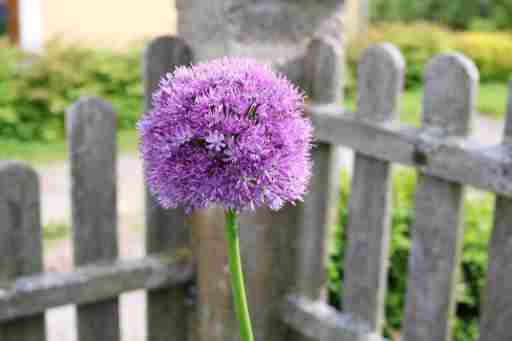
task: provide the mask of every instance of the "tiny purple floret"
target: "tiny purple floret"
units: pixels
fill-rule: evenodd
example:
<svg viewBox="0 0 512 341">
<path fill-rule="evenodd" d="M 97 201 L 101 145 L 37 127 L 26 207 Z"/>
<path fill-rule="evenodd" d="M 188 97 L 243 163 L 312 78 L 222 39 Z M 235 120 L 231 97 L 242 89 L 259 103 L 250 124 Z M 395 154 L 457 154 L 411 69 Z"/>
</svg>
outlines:
<svg viewBox="0 0 512 341">
<path fill-rule="evenodd" d="M 224 58 L 188 67 L 180 67 L 163 78 L 152 99 L 152 110 L 144 114 L 138 125 L 141 140 L 140 147 L 144 163 L 144 173 L 150 189 L 164 208 L 184 207 L 187 212 L 214 204 L 239 212 L 244 210 L 264 206 L 277 210 L 286 203 L 302 200 L 311 175 L 311 165 L 312 123 L 303 115 L 304 95 L 284 77 L 276 74 L 267 66 L 250 59 L 234 58 Z"/>
</svg>

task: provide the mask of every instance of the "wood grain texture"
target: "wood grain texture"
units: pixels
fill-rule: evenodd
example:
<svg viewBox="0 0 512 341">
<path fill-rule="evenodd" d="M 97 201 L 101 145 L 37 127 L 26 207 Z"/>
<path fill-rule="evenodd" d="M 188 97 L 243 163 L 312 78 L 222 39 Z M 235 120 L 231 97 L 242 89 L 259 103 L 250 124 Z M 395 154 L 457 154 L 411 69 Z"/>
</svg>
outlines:
<svg viewBox="0 0 512 341">
<path fill-rule="evenodd" d="M 291 227 L 299 232 L 297 260 L 297 277 L 296 292 L 312 299 L 319 298 L 325 282 L 326 246 L 328 228 L 337 221 L 338 211 L 338 197 L 339 169 L 339 153 L 333 145 L 318 143 L 312 152 L 313 166 L 313 174 L 303 204 L 299 207 L 301 222 L 298 227 Z M 338 45 L 323 39 L 314 39 L 309 45 L 305 60 L 305 92 L 311 102 L 318 103 L 340 105 L 343 94 L 342 50 Z"/>
<path fill-rule="evenodd" d="M 292 281 L 288 278 L 283 282 L 284 286 L 296 293 L 313 300 L 319 300 L 324 299 L 323 292 L 326 283 L 327 235 L 329 228 L 337 221 L 338 213 L 338 189 L 340 168 L 340 151 L 334 145 L 318 143 L 312 151 L 313 171 L 312 178 L 303 202 L 295 208 L 288 208 L 287 214 L 298 217 L 297 221 L 287 227 L 289 235 L 296 234 L 295 245 L 290 242 L 281 246 L 295 249 L 294 261 Z M 304 61 L 304 71 L 303 88 L 309 101 L 317 103 L 341 105 L 343 94 L 343 71 L 342 67 L 343 51 L 339 43 L 324 38 L 313 39 L 307 49 Z M 309 340 L 307 336 L 293 330 L 283 339 L 304 340 Z M 283 300 L 282 296 L 279 301 Z"/>
<path fill-rule="evenodd" d="M 478 143 L 470 138 L 447 136 L 440 128 L 418 128 L 403 126 L 391 123 L 381 123 L 365 122 L 358 120 L 356 115 L 348 113 L 342 114 L 342 109 L 336 106 L 328 105 L 309 105 L 306 110 L 312 119 L 315 129 L 316 138 L 320 141 L 345 146 L 362 154 L 383 160 L 414 167 L 426 174 L 461 184 L 471 185 L 475 187 L 497 193 L 512 198 L 512 172 L 509 171 L 512 166 L 512 161 L 509 156 L 512 151 L 510 144 L 486 146 Z"/>
<path fill-rule="evenodd" d="M 112 107 L 100 98 L 81 98 L 67 111 L 67 125 L 68 139 L 70 144 L 72 223 L 75 265 L 79 266 L 95 262 L 116 260 L 118 253 L 117 230 L 116 189 L 116 117 Z M 98 303 L 77 306 L 78 335 L 79 340 L 116 341 L 120 340 L 118 297 Z"/>
<path fill-rule="evenodd" d="M 187 285 L 176 288 L 168 288 L 147 291 L 147 318 L 148 340 L 152 341 L 187 340 L 188 329 L 187 322 L 191 317 L 187 305 Z M 150 192 L 146 189 L 146 252 L 159 252 L 186 247 L 190 247 L 190 230 L 185 221 L 185 216 L 182 209 L 166 210 L 160 207 Z M 190 50 L 183 40 L 168 36 L 153 39 L 146 48 L 143 59 L 143 73 L 145 92 L 146 110 L 151 110 L 151 94 L 157 89 L 159 81 L 166 73 L 171 72 L 178 66 L 192 63 L 192 55 Z"/>
<path fill-rule="evenodd" d="M 32 169 L 19 163 L 11 162 L 0 162 L 0 282 L 12 280 L 20 276 L 29 275 L 41 272 L 43 267 L 42 258 L 42 235 L 40 219 L 39 185 L 37 175 Z M 0 324 L 0 341 L 44 341 L 46 338 L 44 313 Z"/>
<path fill-rule="evenodd" d="M 384 341 L 378 334 L 373 332 L 371 327 L 365 321 L 354 319 L 353 315 L 340 313 L 325 303 L 318 301 L 314 301 L 304 297 L 296 296 L 288 296 L 282 305 L 282 318 L 284 322 L 309 340 L 322 341 Z"/>
<path fill-rule="evenodd" d="M 161 289 L 185 284 L 193 277 L 195 268 L 191 257 L 190 250 L 180 250 L 175 253 L 169 254 L 155 254 L 136 260 L 108 262 L 82 266 L 71 272 L 59 273 L 46 273 L 21 277 L 9 282 L 2 282 L 0 289 L 0 321 L 14 320 L 41 313 L 50 308 L 68 304 L 89 304 L 116 297 L 122 293 L 139 289 Z"/>
<path fill-rule="evenodd" d="M 512 340 L 512 297 L 511 293 L 512 285 L 512 208 L 512 199 L 497 195 L 496 200 L 494 218 L 494 227 L 490 243 L 489 256 L 489 263 L 487 273 L 487 282 L 483 294 L 482 311 L 480 329 L 480 341 L 507 340 Z M 504 143 L 510 144 L 512 140 L 512 82 L 510 82 L 509 88 L 508 111 L 505 130 Z"/>
<path fill-rule="evenodd" d="M 356 152 L 355 157 L 346 233 L 347 237 L 347 247 L 345 255 L 343 305 L 344 311 L 368 322 L 374 332 L 381 333 L 384 317 L 384 302 L 386 289 L 390 236 L 391 187 L 392 183 L 391 168 L 389 162 L 376 159 Z M 374 45 L 365 51 L 359 65 L 358 117 L 363 120 L 385 122 L 395 119 L 399 110 L 398 105 L 403 86 L 405 63 L 403 57 L 397 49 L 389 44 Z"/>
<path fill-rule="evenodd" d="M 412 230 L 412 242 L 409 265 L 405 324 L 403 334 L 403 341 L 451 341 L 453 316 L 455 301 L 455 288 L 458 271 L 463 235 L 463 212 L 464 186 L 420 173 L 417 186 L 415 220 Z M 472 62 L 459 54 L 445 54 L 434 58 L 427 67 L 425 77 L 426 81 L 425 85 L 423 123 L 426 127 L 438 129 L 442 134 L 463 136 L 469 134 L 474 112 L 474 103 L 478 81 L 478 73 Z"/>
<path fill-rule="evenodd" d="M 224 233 L 224 210 L 219 207 L 211 207 L 207 209 L 195 210 L 188 219 L 189 225 L 193 227 L 194 241 L 194 248 L 198 258 L 197 279 L 197 298 L 198 308 L 196 320 L 197 324 L 192 327 L 197 329 L 196 340 L 205 341 L 234 341 L 239 339 L 238 324 L 234 311 L 232 294 L 230 282 L 229 271 L 227 264 L 227 245 Z M 250 313 L 252 318 L 254 332 L 258 335 L 258 330 L 253 302 L 251 298 L 254 293 L 254 288 L 251 284 L 251 272 L 248 268 L 254 260 L 247 258 L 247 250 L 242 231 L 241 236 L 243 268 L 246 282 Z M 256 243 L 255 238 L 251 238 L 251 243 Z M 240 229 L 245 228 L 240 225 Z"/>
</svg>

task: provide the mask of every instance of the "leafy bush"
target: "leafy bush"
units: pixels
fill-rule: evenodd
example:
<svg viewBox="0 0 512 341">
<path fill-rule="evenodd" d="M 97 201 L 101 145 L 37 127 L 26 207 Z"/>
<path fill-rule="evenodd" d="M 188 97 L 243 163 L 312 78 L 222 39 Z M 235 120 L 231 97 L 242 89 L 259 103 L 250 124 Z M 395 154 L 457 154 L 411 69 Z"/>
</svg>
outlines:
<svg viewBox="0 0 512 341">
<path fill-rule="evenodd" d="M 119 128 L 132 128 L 142 109 L 143 93 L 140 77 L 140 56 L 139 48 L 124 54 L 78 47 L 62 46 L 57 43 L 51 44 L 43 55 L 37 56 L 24 55 L 5 41 L 0 41 L 0 136 L 17 140 L 28 140 L 49 141 L 62 139 L 64 135 L 64 115 L 66 108 L 81 96 L 100 96 L 110 101 L 117 110 Z"/>
<path fill-rule="evenodd" d="M 455 322 L 455 340 L 462 341 L 477 340 L 478 332 L 478 319 L 480 303 L 480 293 L 484 285 L 487 265 L 487 249 L 491 228 L 493 201 L 488 194 L 475 196 L 466 201 L 465 229 L 461 273 L 457 288 L 457 318 Z M 400 170 L 394 178 L 394 202 L 392 218 L 392 233 L 390 253 L 390 265 L 388 279 L 388 291 L 386 299 L 386 314 L 385 333 L 387 337 L 395 338 L 400 331 L 405 303 L 409 251 L 411 246 L 409 230 L 414 221 L 414 198 L 416 178 L 412 171 Z M 347 220 L 347 213 L 350 183 L 348 176 L 344 175 L 342 179 L 340 209 L 340 221 L 332 233 L 328 271 L 329 275 L 329 299 L 331 304 L 338 308 L 342 307 L 343 277 L 342 258 L 345 250 L 346 241 L 344 231 Z"/>
<path fill-rule="evenodd" d="M 380 24 L 372 27 L 365 38 L 355 39 L 348 45 L 348 64 L 350 73 L 348 87 L 349 91 L 353 90 L 354 84 L 353 80 L 355 76 L 358 61 L 363 50 L 371 44 L 385 42 L 389 42 L 397 46 L 403 54 L 407 64 L 406 87 L 415 87 L 421 85 L 425 65 L 431 58 L 440 53 L 458 51 L 473 59 L 480 71 L 481 81 L 503 81 L 508 79 L 512 73 L 512 59 L 508 58 L 507 51 L 512 51 L 512 34 L 508 33 L 474 32 L 456 32 L 441 26 L 418 22 L 409 24 L 396 23 L 392 24 Z"/>
<path fill-rule="evenodd" d="M 454 42 L 454 48 L 468 56 L 476 63 L 480 71 L 482 81 L 507 81 L 512 73 L 512 60 L 508 54 L 512 51 L 512 33 L 472 32 L 457 33 Z"/>
<path fill-rule="evenodd" d="M 420 20 L 430 21 L 443 24 L 458 29 L 478 28 L 480 29 L 484 26 L 490 29 L 512 29 L 512 2 L 508 0 L 482 1 L 480 0 L 454 0 L 450 1 L 440 0 L 424 0 L 420 1 L 400 0 L 370 0 L 370 7 L 371 18 L 373 22 L 392 21 L 399 21 L 408 22 Z"/>
</svg>

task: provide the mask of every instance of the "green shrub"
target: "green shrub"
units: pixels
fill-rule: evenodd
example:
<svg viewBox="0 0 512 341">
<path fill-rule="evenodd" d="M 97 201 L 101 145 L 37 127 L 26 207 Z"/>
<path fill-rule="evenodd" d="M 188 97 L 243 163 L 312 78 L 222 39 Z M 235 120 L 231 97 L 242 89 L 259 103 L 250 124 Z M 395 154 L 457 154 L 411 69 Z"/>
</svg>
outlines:
<svg viewBox="0 0 512 341">
<path fill-rule="evenodd" d="M 489 195 L 477 195 L 466 201 L 465 229 L 461 273 L 457 288 L 457 316 L 454 333 L 457 341 L 477 340 L 478 332 L 478 318 L 480 302 L 480 293 L 484 285 L 487 262 L 487 249 L 491 228 L 493 201 Z M 385 332 L 386 336 L 394 338 L 400 331 L 405 302 L 407 278 L 408 257 L 411 244 L 409 230 L 414 221 L 414 198 L 416 178 L 412 171 L 401 170 L 394 176 L 394 202 L 392 218 L 392 233 L 390 253 L 390 265 L 388 279 L 388 291 L 386 299 L 386 313 Z M 334 230 L 331 239 L 330 253 L 328 269 L 329 279 L 328 285 L 330 303 L 339 309 L 342 305 L 343 277 L 342 259 L 346 244 L 344 230 L 346 224 L 349 193 L 349 178 L 345 174 L 342 178 L 340 209 L 340 221 Z"/>
<path fill-rule="evenodd" d="M 347 59 L 349 72 L 348 91 L 352 91 L 355 85 L 353 81 L 356 73 L 357 64 L 360 58 L 362 51 L 370 45 L 376 43 L 389 42 L 397 46 L 403 54 L 407 64 L 406 81 L 406 88 L 421 86 L 425 66 L 431 58 L 440 53 L 458 51 L 473 59 L 479 69 L 482 81 L 490 81 L 501 82 L 507 80 L 512 73 L 512 59 L 508 57 L 507 51 L 512 51 L 512 34 L 501 32 L 456 32 L 444 27 L 426 23 L 418 22 L 406 24 L 401 23 L 387 24 L 381 24 L 371 27 L 365 38 L 355 39 L 348 45 Z"/>
<path fill-rule="evenodd" d="M 454 0 L 450 1 L 440 0 L 424 0 L 420 1 L 400 0 L 370 0 L 370 7 L 371 20 L 374 22 L 382 22 L 399 21 L 408 22 L 421 20 L 425 20 L 449 26 L 457 29 L 480 28 L 484 25 L 489 28 L 500 29 L 512 29 L 512 2 L 508 0 L 482 1 L 480 0 Z"/>
<path fill-rule="evenodd" d="M 5 41 L 0 41 L 0 136 L 21 141 L 27 140 L 48 141 L 63 139 L 64 133 L 64 115 L 66 108 L 81 96 L 100 96 L 113 103 L 118 115 L 118 125 L 120 129 L 133 128 L 136 120 L 142 109 L 143 95 L 140 73 L 140 52 L 137 48 L 127 53 L 120 53 L 77 47 L 64 46 L 54 43 L 49 46 L 45 53 L 40 56 L 24 55 Z"/>
<path fill-rule="evenodd" d="M 453 45 L 454 49 L 463 53 L 471 58 L 479 68 L 482 81 L 507 81 L 510 77 L 512 73 L 512 60 L 508 54 L 512 51 L 512 34 L 500 32 L 464 32 L 455 34 L 456 38 Z"/>
</svg>

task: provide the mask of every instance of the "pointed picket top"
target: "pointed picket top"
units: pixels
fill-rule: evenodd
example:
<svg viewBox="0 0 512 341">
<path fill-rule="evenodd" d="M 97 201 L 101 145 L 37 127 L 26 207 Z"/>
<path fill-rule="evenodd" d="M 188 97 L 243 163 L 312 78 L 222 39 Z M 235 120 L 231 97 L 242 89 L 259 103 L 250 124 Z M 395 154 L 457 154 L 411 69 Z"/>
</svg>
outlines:
<svg viewBox="0 0 512 341">
<path fill-rule="evenodd" d="M 360 61 L 358 69 L 358 117 L 365 119 L 369 119 L 373 121 L 385 121 L 395 119 L 399 110 L 399 103 L 403 88 L 405 69 L 405 61 L 400 51 L 394 45 L 387 43 L 372 46 L 365 50 Z"/>
</svg>

